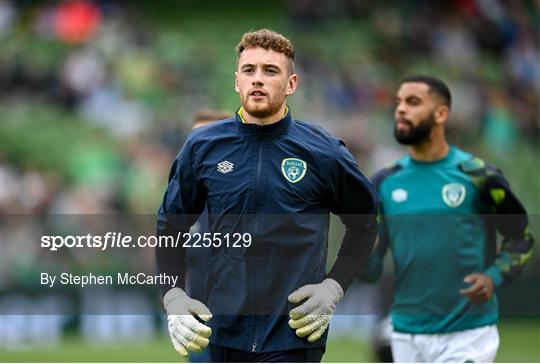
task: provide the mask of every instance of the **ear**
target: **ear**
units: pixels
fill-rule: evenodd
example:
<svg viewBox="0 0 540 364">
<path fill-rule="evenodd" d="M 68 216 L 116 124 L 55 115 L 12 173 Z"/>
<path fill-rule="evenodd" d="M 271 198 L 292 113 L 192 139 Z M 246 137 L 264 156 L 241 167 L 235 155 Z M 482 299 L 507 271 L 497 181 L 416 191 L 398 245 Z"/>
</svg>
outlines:
<svg viewBox="0 0 540 364">
<path fill-rule="evenodd" d="M 447 121 L 449 114 L 449 109 L 447 105 L 439 105 L 436 109 L 434 115 L 435 123 L 439 125 L 443 124 Z"/>
<path fill-rule="evenodd" d="M 288 96 L 293 94 L 296 90 L 297 86 L 298 78 L 297 74 L 291 74 L 289 77 L 286 91 L 286 95 Z"/>
<path fill-rule="evenodd" d="M 238 76 L 238 72 L 235 72 L 235 90 L 238 94 L 240 90 L 239 91 Z"/>
</svg>

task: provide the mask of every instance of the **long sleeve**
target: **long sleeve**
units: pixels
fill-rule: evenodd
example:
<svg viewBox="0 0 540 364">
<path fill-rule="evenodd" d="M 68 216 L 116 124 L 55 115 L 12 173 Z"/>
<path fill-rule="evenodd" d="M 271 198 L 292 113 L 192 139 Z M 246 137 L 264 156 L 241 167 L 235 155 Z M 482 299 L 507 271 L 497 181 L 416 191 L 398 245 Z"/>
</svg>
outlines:
<svg viewBox="0 0 540 364">
<path fill-rule="evenodd" d="M 384 257 L 388 250 L 389 244 L 384 216 L 385 215 L 380 214 L 379 232 L 378 237 L 375 245 L 376 245 L 369 259 L 362 272 L 360 278 L 370 283 L 376 282 L 382 274 L 383 270 L 383 263 Z"/>
<path fill-rule="evenodd" d="M 206 192 L 204 187 L 197 177 L 191 161 L 192 145 L 188 139 L 173 164 L 170 172 L 168 186 L 157 214 L 157 222 L 156 237 L 171 236 L 175 239 L 178 233 L 187 233 L 203 210 L 205 205 Z M 184 288 L 185 283 L 184 279 L 186 250 L 181 243 L 176 246 L 157 245 L 155 250 L 158 272 L 177 277 L 177 287 Z M 161 286 L 162 296 L 171 286 Z"/>
<path fill-rule="evenodd" d="M 531 256 L 534 240 L 528 231 L 528 218 L 524 207 L 511 190 L 509 184 L 500 172 L 497 171 L 488 177 L 482 191 L 482 203 L 489 206 L 491 211 L 494 215 L 489 216 L 490 222 L 503 237 L 502 247 L 495 260 L 488 268 L 485 273 L 491 277 L 495 286 L 498 287 L 504 284 L 508 284 L 522 272 L 524 266 Z"/>
<path fill-rule="evenodd" d="M 372 283 L 378 280 L 382 274 L 383 270 L 383 260 L 389 248 L 390 244 L 384 210 L 384 205 L 381 200 L 378 219 L 379 221 L 379 226 L 378 237 L 373 251 L 366 265 L 361 273 L 360 279 Z M 383 181 L 392 174 L 400 170 L 401 167 L 397 164 L 393 164 L 380 170 L 371 177 L 371 180 L 378 191 Z"/>
<path fill-rule="evenodd" d="M 335 279 L 345 291 L 359 274 L 369 258 L 377 233 L 377 216 L 379 201 L 377 194 L 372 184 L 360 171 L 353 157 L 341 141 L 337 153 L 335 163 L 330 180 L 331 196 L 330 211 L 339 216 L 346 228 L 346 232 L 339 250 L 337 259 L 327 277 Z"/>
</svg>

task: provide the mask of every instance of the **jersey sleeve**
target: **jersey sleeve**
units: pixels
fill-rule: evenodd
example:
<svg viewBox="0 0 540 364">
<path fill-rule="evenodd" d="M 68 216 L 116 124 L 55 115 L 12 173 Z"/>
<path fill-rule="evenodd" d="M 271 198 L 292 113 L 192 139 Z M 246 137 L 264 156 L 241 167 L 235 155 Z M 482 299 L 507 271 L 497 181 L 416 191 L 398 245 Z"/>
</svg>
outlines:
<svg viewBox="0 0 540 364">
<path fill-rule="evenodd" d="M 192 143 L 188 140 L 184 145 L 174 162 L 169 173 L 168 185 L 161 205 L 157 214 L 157 220 L 156 237 L 171 236 L 175 242 L 178 234 L 188 232 L 190 228 L 204 209 L 206 194 L 204 186 L 197 177 L 192 162 L 192 156 L 193 150 Z M 185 282 L 184 278 L 186 250 L 181 243 L 176 246 L 161 244 L 156 247 L 155 252 L 158 272 L 177 277 L 177 287 L 184 288 Z M 171 286 L 161 286 L 162 296 Z"/>
<path fill-rule="evenodd" d="M 375 189 L 371 182 L 360 171 L 354 158 L 345 147 L 344 143 L 340 141 L 329 180 L 330 190 L 330 211 L 339 216 L 346 228 L 346 232 L 339 250 L 337 259 L 327 277 L 335 279 L 345 291 L 359 274 L 369 257 L 377 234 L 377 216 L 379 204 L 379 200 Z"/>
<path fill-rule="evenodd" d="M 383 271 L 383 261 L 389 247 L 389 240 L 383 204 L 381 203 L 379 210 L 378 221 L 379 221 L 378 236 L 372 253 L 369 258 L 368 262 L 361 273 L 360 278 L 365 281 L 372 283 L 379 279 Z M 400 169 L 399 165 L 395 164 L 382 169 L 370 178 L 378 191 L 380 191 L 380 187 L 383 180 Z"/>
<path fill-rule="evenodd" d="M 494 261 L 488 268 L 485 273 L 489 275 L 496 287 L 509 283 L 520 274 L 531 255 L 534 242 L 534 238 L 530 235 L 528 227 L 528 219 L 526 211 L 511 189 L 509 184 L 500 171 L 495 171 L 487 176 L 486 182 L 481 193 L 482 202 L 488 206 L 492 215 L 489 215 L 490 222 L 502 236 L 503 240 L 501 248 Z"/>
<path fill-rule="evenodd" d="M 372 283 L 376 282 L 382 274 L 383 270 L 383 261 L 386 254 L 388 250 L 389 244 L 387 232 L 386 225 L 382 209 L 381 207 L 381 213 L 378 218 L 379 222 L 379 231 L 377 239 L 372 254 L 371 254 L 367 263 L 361 273 L 360 276 L 361 279 L 367 282 Z"/>
</svg>

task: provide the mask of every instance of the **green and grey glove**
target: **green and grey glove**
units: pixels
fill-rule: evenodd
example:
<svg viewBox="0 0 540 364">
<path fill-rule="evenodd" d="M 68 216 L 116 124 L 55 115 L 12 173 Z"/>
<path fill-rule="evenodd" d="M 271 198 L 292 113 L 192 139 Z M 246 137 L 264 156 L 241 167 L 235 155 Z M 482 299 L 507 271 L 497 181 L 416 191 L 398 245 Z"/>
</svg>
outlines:
<svg viewBox="0 0 540 364">
<path fill-rule="evenodd" d="M 197 316 L 204 321 L 208 321 L 212 318 L 212 314 L 204 304 L 197 300 L 190 298 L 181 288 L 171 288 L 164 296 L 163 303 L 168 315 L 168 327 L 171 340 L 176 351 L 183 356 L 188 356 L 188 351 L 195 352 L 200 352 L 208 346 L 211 333 L 211 328 L 199 322 L 193 315 Z"/>
<path fill-rule="evenodd" d="M 298 303 L 307 298 L 303 304 L 291 310 L 290 315 L 289 326 L 296 331 L 296 335 L 301 338 L 308 336 L 308 342 L 316 342 L 323 334 L 327 328 L 338 303 L 340 302 L 344 294 L 342 287 L 334 279 L 328 278 L 321 283 L 312 285 L 306 285 L 301 287 L 288 296 L 288 300 L 292 303 Z"/>
</svg>

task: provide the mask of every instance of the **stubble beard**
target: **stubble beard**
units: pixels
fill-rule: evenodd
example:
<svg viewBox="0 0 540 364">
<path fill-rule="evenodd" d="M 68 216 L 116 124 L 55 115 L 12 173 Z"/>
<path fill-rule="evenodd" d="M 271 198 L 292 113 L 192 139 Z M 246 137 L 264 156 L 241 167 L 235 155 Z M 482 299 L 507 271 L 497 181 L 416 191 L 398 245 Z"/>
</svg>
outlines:
<svg viewBox="0 0 540 364">
<path fill-rule="evenodd" d="M 241 103 L 244 110 L 252 116 L 261 119 L 266 118 L 275 114 L 280 110 L 282 106 L 285 101 L 285 97 L 281 98 L 275 97 L 267 97 L 268 102 L 264 103 L 260 103 L 254 102 L 249 100 L 249 96 L 242 96 Z"/>
</svg>

